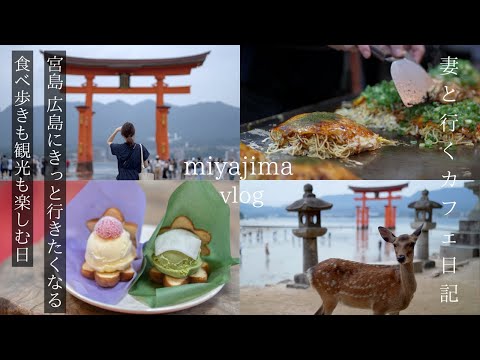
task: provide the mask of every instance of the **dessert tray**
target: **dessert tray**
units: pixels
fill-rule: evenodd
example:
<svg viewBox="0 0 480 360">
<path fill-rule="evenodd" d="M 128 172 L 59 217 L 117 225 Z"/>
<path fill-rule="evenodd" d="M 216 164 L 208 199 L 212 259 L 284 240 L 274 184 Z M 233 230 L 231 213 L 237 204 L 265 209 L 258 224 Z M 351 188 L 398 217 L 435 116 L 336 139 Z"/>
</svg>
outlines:
<svg viewBox="0 0 480 360">
<path fill-rule="evenodd" d="M 93 299 L 76 291 L 69 283 L 67 277 L 67 284 L 66 288 L 69 293 L 75 297 L 89 304 L 103 309 L 122 313 L 141 314 L 160 314 L 178 311 L 190 308 L 198 305 L 212 298 L 223 288 L 224 284 L 220 285 L 217 287 L 199 297 L 186 302 L 168 306 L 158 307 L 151 308 L 127 293 L 117 304 L 111 304 Z M 151 225 L 143 225 L 141 235 L 140 243 L 143 244 L 149 240 L 155 229 L 155 226 Z"/>
</svg>

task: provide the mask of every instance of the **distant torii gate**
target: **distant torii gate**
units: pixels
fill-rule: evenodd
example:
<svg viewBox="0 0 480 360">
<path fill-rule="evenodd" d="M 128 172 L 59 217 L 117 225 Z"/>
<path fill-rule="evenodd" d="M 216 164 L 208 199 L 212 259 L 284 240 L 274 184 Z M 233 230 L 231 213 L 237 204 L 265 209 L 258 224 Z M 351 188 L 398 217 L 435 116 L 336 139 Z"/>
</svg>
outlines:
<svg viewBox="0 0 480 360">
<path fill-rule="evenodd" d="M 356 207 L 356 223 L 357 229 L 368 229 L 369 225 L 369 209 L 366 205 L 367 200 L 387 200 L 388 204 L 385 207 L 385 222 L 384 226 L 389 229 L 395 229 L 396 225 L 396 206 L 392 206 L 392 200 L 397 200 L 401 199 L 401 195 L 392 196 L 392 192 L 400 191 L 404 188 L 408 187 L 408 182 L 401 185 L 373 187 L 365 187 L 349 186 L 350 189 L 354 191 L 354 193 L 361 193 L 362 196 L 354 199 L 362 202 L 362 205 Z M 388 192 L 387 197 L 380 197 L 380 192 Z M 374 193 L 375 197 L 367 197 L 367 193 Z"/>
<path fill-rule="evenodd" d="M 77 174 L 88 175 L 93 173 L 93 146 L 92 142 L 93 94 L 156 94 L 156 147 L 157 153 L 161 159 L 165 160 L 169 158 L 168 127 L 167 119 L 169 107 L 164 105 L 164 94 L 190 94 L 190 86 L 180 86 L 170 87 L 164 83 L 165 76 L 180 75 L 189 75 L 192 68 L 201 66 L 210 52 L 206 52 L 198 55 L 174 58 L 154 59 L 92 59 L 67 56 L 66 61 L 66 73 L 73 75 L 84 75 L 87 82 L 80 87 L 66 86 L 66 92 L 72 94 L 86 93 L 85 105 L 76 107 L 79 113 L 78 147 Z M 97 87 L 93 81 L 96 76 L 119 76 L 120 80 L 119 87 Z M 151 87 L 130 87 L 130 78 L 132 76 L 154 76 L 157 82 Z"/>
</svg>

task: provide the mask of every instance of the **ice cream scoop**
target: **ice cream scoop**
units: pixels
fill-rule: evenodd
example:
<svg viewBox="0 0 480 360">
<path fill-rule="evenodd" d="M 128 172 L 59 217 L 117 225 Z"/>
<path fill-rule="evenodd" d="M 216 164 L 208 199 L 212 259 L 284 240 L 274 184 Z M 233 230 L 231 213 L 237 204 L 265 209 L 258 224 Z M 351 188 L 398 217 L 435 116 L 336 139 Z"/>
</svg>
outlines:
<svg viewBox="0 0 480 360">
<path fill-rule="evenodd" d="M 129 268 L 136 255 L 136 250 L 133 245 L 129 233 L 123 227 L 122 223 L 118 220 L 109 216 L 105 216 L 98 221 L 93 231 L 88 238 L 85 256 L 86 263 L 97 272 L 112 272 L 125 270 Z"/>
</svg>

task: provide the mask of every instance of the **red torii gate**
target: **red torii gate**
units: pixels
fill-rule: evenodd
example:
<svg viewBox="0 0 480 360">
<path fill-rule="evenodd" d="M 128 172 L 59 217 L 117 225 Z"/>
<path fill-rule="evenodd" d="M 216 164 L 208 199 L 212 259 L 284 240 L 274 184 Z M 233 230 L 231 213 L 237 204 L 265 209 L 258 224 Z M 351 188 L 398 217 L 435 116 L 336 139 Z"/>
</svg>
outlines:
<svg viewBox="0 0 480 360">
<path fill-rule="evenodd" d="M 83 75 L 86 79 L 86 83 L 79 87 L 71 86 L 66 87 L 66 93 L 81 93 L 86 95 L 85 105 L 77 107 L 79 116 L 77 174 L 88 175 L 93 173 L 93 147 L 92 140 L 93 94 L 156 94 L 156 147 L 157 153 L 161 159 L 165 160 L 170 157 L 168 139 L 168 125 L 167 120 L 169 107 L 164 104 L 164 94 L 190 94 L 190 86 L 180 86 L 170 87 L 163 82 L 166 76 L 190 74 L 192 68 L 201 66 L 210 52 L 184 57 L 156 59 L 99 59 L 83 58 L 67 56 L 66 61 L 66 73 L 73 75 Z M 119 87 L 99 87 L 93 83 L 95 76 L 119 76 L 120 80 Z M 130 87 L 130 78 L 132 76 L 154 76 L 157 82 L 151 87 Z"/>
<path fill-rule="evenodd" d="M 385 222 L 384 226 L 389 229 L 395 229 L 396 225 L 396 206 L 392 206 L 392 200 L 397 200 L 402 199 L 400 195 L 393 196 L 391 192 L 400 191 L 404 188 L 408 187 L 408 183 L 391 186 L 367 187 L 348 186 L 350 189 L 354 191 L 354 193 L 361 193 L 361 196 L 353 199 L 362 202 L 361 206 L 356 206 L 356 223 L 357 229 L 368 229 L 369 223 L 369 209 L 366 205 L 366 202 L 370 200 L 387 200 L 388 204 L 385 207 Z M 384 197 L 380 197 L 380 192 L 388 192 L 388 195 Z M 367 197 L 367 193 L 374 193 L 375 197 Z"/>
</svg>

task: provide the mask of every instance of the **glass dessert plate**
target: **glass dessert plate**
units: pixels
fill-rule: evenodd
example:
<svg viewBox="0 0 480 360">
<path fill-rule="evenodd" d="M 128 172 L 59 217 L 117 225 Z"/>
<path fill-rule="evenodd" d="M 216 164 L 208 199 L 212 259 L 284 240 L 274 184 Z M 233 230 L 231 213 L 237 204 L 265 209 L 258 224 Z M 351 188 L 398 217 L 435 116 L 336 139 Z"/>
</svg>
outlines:
<svg viewBox="0 0 480 360">
<path fill-rule="evenodd" d="M 223 288 L 224 284 L 220 285 L 209 292 L 189 301 L 183 303 L 167 306 L 152 308 L 136 299 L 128 293 L 115 305 L 105 303 L 88 298 L 88 297 L 78 293 L 75 289 L 70 286 L 67 279 L 66 290 L 75 297 L 89 304 L 103 309 L 121 313 L 142 314 L 159 314 L 173 312 L 191 308 L 209 300 L 213 297 Z M 141 235 L 140 243 L 143 244 L 148 241 L 155 229 L 155 226 L 151 225 L 143 225 Z"/>
</svg>

